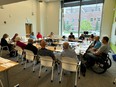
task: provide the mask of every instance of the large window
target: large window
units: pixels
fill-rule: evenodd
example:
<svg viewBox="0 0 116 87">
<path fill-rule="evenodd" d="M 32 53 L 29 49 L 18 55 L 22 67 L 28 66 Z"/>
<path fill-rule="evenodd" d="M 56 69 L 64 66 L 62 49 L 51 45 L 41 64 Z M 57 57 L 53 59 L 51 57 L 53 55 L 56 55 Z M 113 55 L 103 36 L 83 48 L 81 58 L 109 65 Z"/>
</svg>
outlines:
<svg viewBox="0 0 116 87">
<path fill-rule="evenodd" d="M 69 3 L 69 6 L 67 5 L 62 8 L 63 11 L 62 12 L 62 35 L 64 35 L 68 36 L 70 32 L 73 32 L 76 37 L 77 37 L 82 33 L 85 31 L 87 31 L 90 33 L 88 34 L 100 35 L 101 23 L 102 17 L 102 13 L 103 3 L 99 3 L 95 4 L 95 3 L 84 5 L 85 4 L 77 5 L 77 7 L 74 3 L 74 7 L 72 3 L 71 2 L 71 6 Z"/>
<path fill-rule="evenodd" d="M 87 31 L 90 33 L 88 34 L 100 35 L 101 22 L 102 18 L 102 10 L 103 4 L 95 4 L 91 5 L 83 5 L 81 8 L 81 14 L 80 29 L 80 33 L 84 33 L 82 32 Z"/>
<path fill-rule="evenodd" d="M 74 6 L 76 7 L 66 7 L 62 10 L 64 10 L 63 25 L 62 35 L 64 35 L 68 36 L 70 32 L 73 32 L 77 37 L 78 35 L 78 30 L 79 22 L 78 24 L 79 16 L 79 6 Z"/>
</svg>

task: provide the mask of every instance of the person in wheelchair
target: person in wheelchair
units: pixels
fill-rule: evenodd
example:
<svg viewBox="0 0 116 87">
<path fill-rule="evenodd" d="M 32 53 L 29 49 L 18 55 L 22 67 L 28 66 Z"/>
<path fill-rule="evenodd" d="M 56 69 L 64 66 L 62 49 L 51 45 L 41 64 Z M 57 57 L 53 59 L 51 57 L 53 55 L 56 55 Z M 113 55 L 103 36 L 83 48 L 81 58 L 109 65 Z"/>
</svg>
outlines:
<svg viewBox="0 0 116 87">
<path fill-rule="evenodd" d="M 108 41 L 109 43 L 109 38 L 106 36 L 105 35 L 102 39 L 102 46 L 97 50 L 93 50 L 90 52 L 86 53 L 83 57 L 86 62 L 87 66 L 93 66 L 94 65 L 96 61 L 98 61 L 102 58 L 104 58 L 102 56 L 106 57 L 102 54 L 108 54 L 109 48 L 110 48 L 109 45 Z"/>
</svg>

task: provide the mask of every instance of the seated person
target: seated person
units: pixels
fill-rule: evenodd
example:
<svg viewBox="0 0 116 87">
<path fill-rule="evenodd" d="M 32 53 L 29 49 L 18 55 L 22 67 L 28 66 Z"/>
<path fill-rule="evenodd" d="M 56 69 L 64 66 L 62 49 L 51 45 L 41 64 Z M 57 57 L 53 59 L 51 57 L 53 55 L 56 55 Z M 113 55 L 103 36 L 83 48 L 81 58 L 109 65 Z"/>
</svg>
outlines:
<svg viewBox="0 0 116 87">
<path fill-rule="evenodd" d="M 95 51 L 101 47 L 101 42 L 99 41 L 100 37 L 99 36 L 95 36 L 95 38 L 93 39 L 95 39 L 93 43 L 90 45 L 89 50 L 90 51 Z"/>
<path fill-rule="evenodd" d="M 84 34 L 80 34 L 82 35 L 78 38 L 81 40 L 84 40 L 85 38 Z"/>
<path fill-rule="evenodd" d="M 36 37 L 38 38 L 36 39 L 42 38 L 42 35 L 40 33 L 39 31 Z"/>
<path fill-rule="evenodd" d="M 71 49 L 68 42 L 64 42 L 63 45 L 63 50 L 61 54 L 61 57 L 68 57 L 77 59 L 77 56 L 74 50 Z"/>
<path fill-rule="evenodd" d="M 71 32 L 69 36 L 68 37 L 69 42 L 70 41 L 74 41 L 75 39 L 75 37 L 72 32 Z"/>
<path fill-rule="evenodd" d="M 48 34 L 48 39 L 45 41 L 49 43 L 49 45 L 53 46 L 57 46 L 52 42 L 54 42 L 53 37 L 54 39 L 54 33 L 52 31 L 49 36 Z"/>
<path fill-rule="evenodd" d="M 91 51 L 90 53 L 86 53 L 84 56 L 84 58 L 86 61 L 86 62 L 89 66 L 93 66 L 95 63 L 95 61 L 99 60 L 101 58 L 102 54 L 108 54 L 109 48 L 109 42 L 108 44 L 109 38 L 106 36 L 104 36 L 102 40 L 102 45 L 99 49 L 95 51 Z"/>
<path fill-rule="evenodd" d="M 41 48 L 38 52 L 39 55 L 42 56 L 48 56 L 52 57 L 53 60 L 55 60 L 55 57 L 52 51 L 45 48 L 46 44 L 47 43 L 43 40 L 42 39 L 40 43 L 41 47 Z"/>
<path fill-rule="evenodd" d="M 37 38 L 34 36 L 34 32 L 33 32 L 30 34 L 30 38 L 35 40 Z"/>
<path fill-rule="evenodd" d="M 1 39 L 1 46 L 8 46 L 10 52 L 11 51 L 15 48 L 14 47 L 13 45 L 8 43 L 6 39 L 7 39 L 9 35 L 8 34 L 4 34 L 2 38 Z"/>
<path fill-rule="evenodd" d="M 11 40 L 14 42 L 15 42 L 15 40 L 18 35 L 16 32 L 15 34 Z"/>
<path fill-rule="evenodd" d="M 22 39 L 20 37 L 16 37 L 15 41 L 17 46 L 21 47 L 23 50 L 26 46 L 26 44 L 20 41 Z"/>
<path fill-rule="evenodd" d="M 92 33 L 89 38 L 90 41 L 94 41 L 94 37 L 95 37 Z"/>
<path fill-rule="evenodd" d="M 62 36 L 62 40 L 66 41 L 64 40 L 66 40 L 66 36 Z"/>
<path fill-rule="evenodd" d="M 54 34 L 52 31 L 49 36 L 48 34 L 48 37 L 53 38 Z"/>
<path fill-rule="evenodd" d="M 38 50 L 33 44 L 33 39 L 28 39 L 28 43 L 25 47 L 25 49 L 32 51 L 34 54 L 35 55 L 37 55 L 38 51 Z"/>
</svg>

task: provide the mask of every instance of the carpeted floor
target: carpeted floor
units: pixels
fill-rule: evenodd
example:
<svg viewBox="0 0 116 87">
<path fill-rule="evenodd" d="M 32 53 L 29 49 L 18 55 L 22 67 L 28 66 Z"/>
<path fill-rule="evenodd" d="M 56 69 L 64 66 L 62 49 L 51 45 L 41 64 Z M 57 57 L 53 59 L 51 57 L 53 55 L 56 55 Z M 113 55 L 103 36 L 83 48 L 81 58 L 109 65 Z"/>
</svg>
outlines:
<svg viewBox="0 0 116 87">
<path fill-rule="evenodd" d="M 39 64 L 35 66 L 35 71 L 33 74 L 32 69 L 32 64 L 30 63 L 28 63 L 27 67 L 24 71 L 23 67 L 25 66 L 20 64 L 10 69 L 9 68 L 8 75 L 9 80 L 10 84 L 10 87 L 14 87 L 14 85 L 19 84 L 20 87 L 74 87 L 75 73 L 68 73 L 65 75 L 63 75 L 63 78 L 61 84 L 59 84 L 59 76 L 57 72 L 57 69 L 54 70 L 54 80 L 51 84 L 50 77 L 51 79 L 51 70 L 49 67 L 47 73 L 45 70 L 47 69 L 43 68 L 42 69 L 41 78 L 38 78 L 39 68 Z M 113 85 L 113 81 L 116 76 L 116 61 L 115 63 L 112 59 L 112 63 L 113 63 L 111 68 L 107 70 L 107 72 L 103 74 L 99 74 L 101 75 L 95 73 L 90 70 L 92 69 L 87 69 L 86 75 L 84 78 L 81 74 L 81 78 L 78 80 L 77 87 L 116 87 L 116 85 Z M 0 74 L 0 75 L 2 82 L 3 80 L 4 86 L 5 84 L 3 76 L 3 73 Z M 2 56 L 9 59 L 10 59 L 14 61 L 16 61 L 16 58 L 9 58 L 5 56 Z M 112 52 L 111 54 L 110 52 L 110 58 L 111 56 Z"/>
</svg>

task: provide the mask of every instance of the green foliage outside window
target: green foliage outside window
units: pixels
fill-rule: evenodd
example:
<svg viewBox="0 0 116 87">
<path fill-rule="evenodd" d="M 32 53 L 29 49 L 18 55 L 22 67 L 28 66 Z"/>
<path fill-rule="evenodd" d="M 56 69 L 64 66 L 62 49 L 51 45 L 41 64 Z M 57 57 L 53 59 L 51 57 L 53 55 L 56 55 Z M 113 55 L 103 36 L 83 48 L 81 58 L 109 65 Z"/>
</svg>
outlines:
<svg viewBox="0 0 116 87">
<path fill-rule="evenodd" d="M 91 21 L 83 20 L 82 19 L 80 27 L 82 31 L 87 31 L 92 30 L 92 26 L 90 22 Z"/>
</svg>

